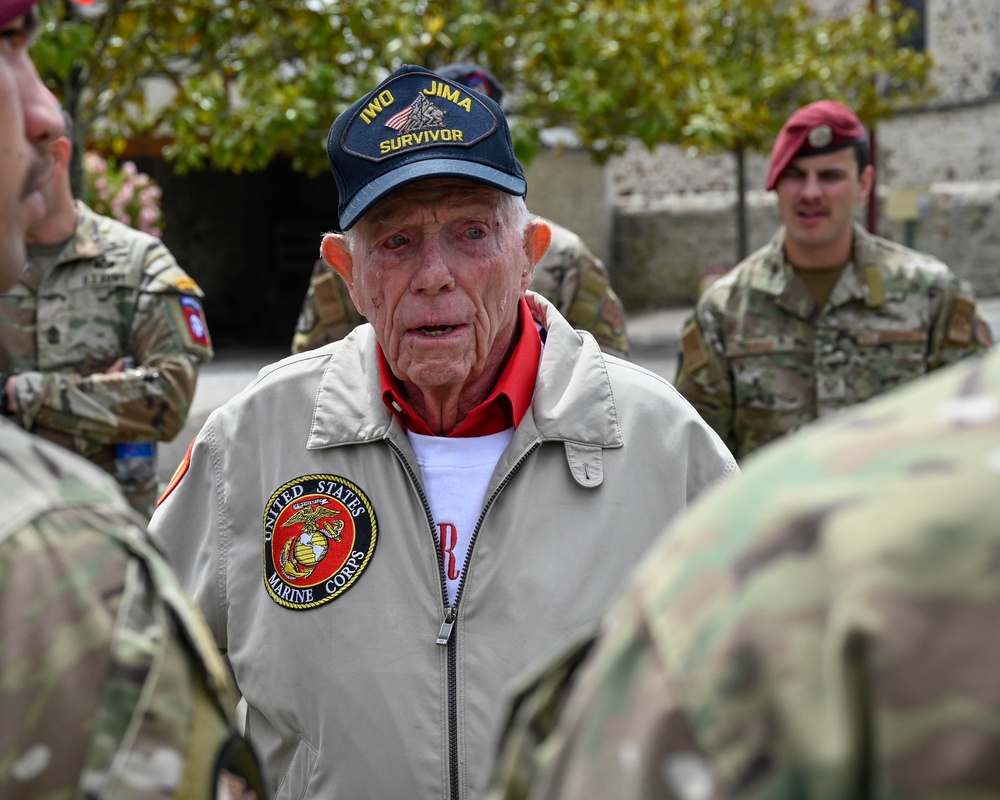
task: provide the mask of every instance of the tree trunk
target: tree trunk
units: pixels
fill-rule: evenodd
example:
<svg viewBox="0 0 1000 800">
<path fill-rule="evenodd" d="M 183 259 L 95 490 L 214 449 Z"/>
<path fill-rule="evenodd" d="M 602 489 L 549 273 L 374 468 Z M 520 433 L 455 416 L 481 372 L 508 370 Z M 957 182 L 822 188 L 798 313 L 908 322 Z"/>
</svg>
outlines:
<svg viewBox="0 0 1000 800">
<path fill-rule="evenodd" d="M 83 157 L 88 133 L 86 121 L 81 118 L 82 108 L 82 94 L 84 89 L 81 69 L 73 68 L 64 83 L 63 107 L 73 122 L 72 134 L 70 138 L 72 144 L 71 159 L 69 169 L 71 187 L 74 197 L 85 200 L 85 188 L 83 162 Z"/>
<path fill-rule="evenodd" d="M 736 263 L 742 261 L 749 253 L 748 219 L 746 199 L 746 150 L 744 144 L 738 143 L 734 151 L 736 162 L 737 194 L 737 226 L 738 230 L 737 255 Z"/>
</svg>

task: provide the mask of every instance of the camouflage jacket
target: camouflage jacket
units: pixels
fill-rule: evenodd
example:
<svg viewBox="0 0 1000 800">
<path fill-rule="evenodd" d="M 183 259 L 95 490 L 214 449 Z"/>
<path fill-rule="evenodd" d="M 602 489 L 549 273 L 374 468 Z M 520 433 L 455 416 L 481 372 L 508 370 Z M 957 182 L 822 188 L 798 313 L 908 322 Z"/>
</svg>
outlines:
<svg viewBox="0 0 1000 800">
<path fill-rule="evenodd" d="M 579 648 L 535 680 L 516 711 L 490 799 L 702 798 L 968 800 L 1000 797 L 1000 637 L 996 634 L 1000 615 L 1000 351 L 953 366 L 807 429 L 749 458 L 741 477 L 700 499 L 658 542 L 605 622 L 598 644 L 573 678 Z M 552 721 L 575 680 L 557 725 Z"/>
<path fill-rule="evenodd" d="M 195 388 L 199 364 L 211 359 L 213 353 L 201 305 L 202 290 L 181 269 L 160 240 L 97 214 L 79 202 L 76 232 L 43 279 L 30 265 L 16 286 L 0 300 L 0 373 L 16 373 L 17 424 L 78 453 L 115 475 L 115 443 L 170 441 L 186 422 Z M 158 491 L 154 456 L 119 482 L 135 508 L 150 517 Z M 113 373 L 105 372 L 117 359 L 130 356 L 135 368 Z"/>
<path fill-rule="evenodd" d="M 0 797 L 27 800 L 197 798 L 263 797 L 256 759 L 234 727 L 235 694 L 227 671 L 201 618 L 114 483 L 98 469 L 61 448 L 22 431 L 8 421 L 0 420 L 0 484 L 4 485 L 0 535 Z"/>
<path fill-rule="evenodd" d="M 536 267 L 530 289 L 541 294 L 558 309 L 574 328 L 591 332 L 605 352 L 625 357 L 630 353 L 623 305 L 610 285 L 609 275 L 603 262 L 592 253 L 580 237 L 568 229 L 546 220 L 552 229 L 552 239 L 548 251 Z M 355 307 L 344 282 L 322 259 L 315 263 L 302 310 L 298 319 L 291 349 L 292 353 L 300 353 L 343 338 L 360 323 L 365 321 Z"/>
<path fill-rule="evenodd" d="M 987 349 L 992 343 L 990 330 L 956 276 L 937 259 L 871 235 L 855 224 L 853 261 L 844 269 L 825 307 L 818 310 L 808 287 L 783 257 L 784 229 L 780 229 L 772 241 L 711 285 L 696 305 L 693 316 L 684 326 L 675 385 L 720 435 L 737 458 L 820 417 L 869 398 L 934 369 Z"/>
</svg>

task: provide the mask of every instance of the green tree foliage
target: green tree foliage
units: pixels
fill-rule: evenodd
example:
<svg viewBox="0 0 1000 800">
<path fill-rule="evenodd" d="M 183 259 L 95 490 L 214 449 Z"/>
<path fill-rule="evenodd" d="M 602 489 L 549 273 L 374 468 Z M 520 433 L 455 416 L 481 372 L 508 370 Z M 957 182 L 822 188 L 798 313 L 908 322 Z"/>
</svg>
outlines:
<svg viewBox="0 0 1000 800">
<path fill-rule="evenodd" d="M 47 5 L 46 35 L 39 39 L 35 55 L 45 77 L 76 120 L 77 152 L 87 140 L 116 155 L 133 139 L 164 142 L 163 154 L 181 170 L 207 167 L 236 171 L 260 169 L 276 156 L 291 157 L 298 169 L 314 174 L 326 169 L 325 137 L 332 120 L 351 102 L 404 62 L 434 67 L 461 59 L 488 65 L 505 86 L 519 154 L 530 160 L 542 129 L 566 126 L 600 159 L 636 138 L 648 145 L 679 143 L 742 154 L 767 148 L 782 121 L 799 105 L 822 96 L 843 99 L 869 124 L 925 97 L 929 58 L 897 44 L 913 21 L 885 0 L 854 5 L 854 12 L 837 19 L 817 17 L 806 0 L 531 0 L 273 0 L 267 4 L 240 0 L 100 0 L 88 9 L 57 0 Z M 174 97 L 165 107 L 148 103 L 144 79 L 168 86 Z"/>
</svg>

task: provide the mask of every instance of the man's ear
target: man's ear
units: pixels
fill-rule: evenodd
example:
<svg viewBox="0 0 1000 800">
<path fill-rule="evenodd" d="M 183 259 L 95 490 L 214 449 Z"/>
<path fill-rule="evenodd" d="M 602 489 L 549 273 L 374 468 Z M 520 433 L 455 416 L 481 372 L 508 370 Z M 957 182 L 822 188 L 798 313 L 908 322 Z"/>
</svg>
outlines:
<svg viewBox="0 0 1000 800">
<path fill-rule="evenodd" d="M 533 276 L 535 267 L 545 254 L 549 247 L 551 240 L 551 229 L 547 222 L 539 218 L 535 218 L 529 222 L 525 229 L 525 251 L 528 257 L 528 267 L 522 274 L 522 288 L 527 288 Z"/>
<path fill-rule="evenodd" d="M 874 185 L 875 169 L 873 165 L 869 164 L 862 170 L 859 180 L 859 202 L 866 201 Z"/>
<path fill-rule="evenodd" d="M 72 145 L 70 141 L 67 137 L 63 136 L 52 141 L 49 145 L 49 151 L 53 158 L 55 172 L 68 172 L 72 150 Z"/>
<path fill-rule="evenodd" d="M 327 233 L 322 239 L 320 253 L 323 260 L 333 268 L 345 281 L 353 296 L 354 291 L 353 270 L 353 261 L 345 237 L 340 234 Z"/>
</svg>

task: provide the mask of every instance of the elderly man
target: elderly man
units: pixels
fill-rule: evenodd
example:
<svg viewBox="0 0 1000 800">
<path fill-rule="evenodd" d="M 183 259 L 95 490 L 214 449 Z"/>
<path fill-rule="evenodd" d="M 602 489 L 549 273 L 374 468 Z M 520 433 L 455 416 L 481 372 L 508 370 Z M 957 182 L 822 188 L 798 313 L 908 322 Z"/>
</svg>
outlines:
<svg viewBox="0 0 1000 800">
<path fill-rule="evenodd" d="M 684 328 L 675 384 L 740 459 L 765 444 L 827 414 L 862 401 L 937 368 L 989 348 L 993 336 L 961 282 L 941 261 L 869 234 L 853 220 L 856 210 L 869 197 L 874 179 L 865 131 L 857 117 L 840 103 L 824 99 L 796 111 L 784 125 L 773 147 L 766 186 L 776 192 L 783 226 L 770 242 L 708 288 Z"/>
<path fill-rule="evenodd" d="M 591 627 L 658 530 L 704 490 L 737 472 L 735 461 L 718 438 L 666 381 L 626 361 L 603 354 L 592 337 L 575 332 L 549 302 L 526 290 L 550 237 L 546 223 L 529 218 L 523 198 L 527 188 L 502 111 L 491 99 L 421 68 L 406 65 L 345 111 L 331 126 L 327 149 L 340 194 L 339 234 L 324 237 L 321 253 L 346 281 L 356 305 L 369 321 L 341 341 L 265 368 L 253 385 L 210 417 L 161 501 L 150 527 L 202 608 L 248 705 L 247 733 L 265 761 L 271 789 L 289 797 L 474 798 L 488 775 L 506 684 L 577 628 Z"/>
<path fill-rule="evenodd" d="M 182 270 L 160 240 L 93 211 L 72 195 L 69 176 L 72 143 L 65 135 L 47 146 L 55 168 L 43 189 L 49 212 L 28 229 L 28 265 L 17 284 L 0 301 L 0 411 L 25 429 L 83 455 L 116 478 L 133 507 L 149 520 L 160 492 L 156 464 L 156 442 L 172 440 L 185 423 L 195 389 L 199 367 L 213 356 L 198 285 Z"/>
<path fill-rule="evenodd" d="M 254 754 L 235 730 L 234 695 L 225 666 L 204 631 L 204 625 L 112 480 L 85 460 L 0 419 L 0 683 L 0 797 L 27 800 L 57 797 L 167 798 L 250 798 L 262 796 Z M 56 101 L 39 80 L 26 50 L 39 24 L 33 0 L 0 0 L 0 245 L 0 288 L 9 289 L 24 267 L 26 229 L 46 215 L 47 146 L 63 132 L 63 121 Z"/>
</svg>

